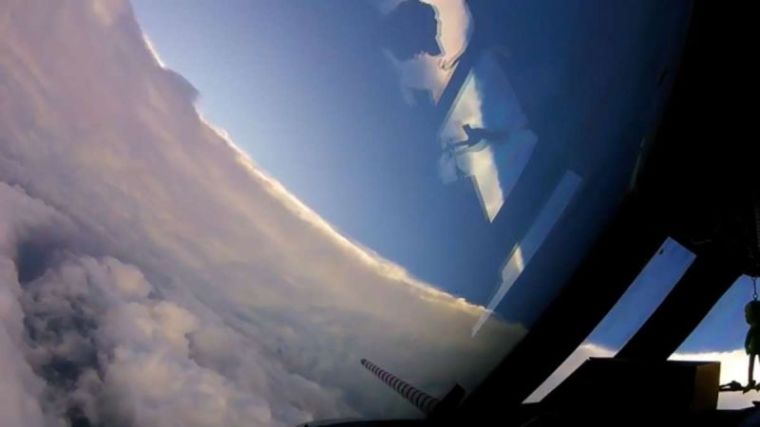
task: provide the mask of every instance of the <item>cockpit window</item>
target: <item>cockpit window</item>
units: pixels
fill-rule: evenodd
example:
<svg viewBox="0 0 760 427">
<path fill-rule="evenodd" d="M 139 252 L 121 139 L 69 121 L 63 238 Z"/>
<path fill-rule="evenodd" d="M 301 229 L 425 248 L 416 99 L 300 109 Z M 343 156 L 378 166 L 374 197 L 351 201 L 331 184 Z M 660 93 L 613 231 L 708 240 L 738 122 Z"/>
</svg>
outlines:
<svg viewBox="0 0 760 427">
<path fill-rule="evenodd" d="M 531 333 L 636 188 L 636 168 L 655 129 L 668 93 L 661 71 L 677 63 L 689 13 L 686 2 L 629 2 L 418 0 L 277 1 L 265 0 L 194 1 L 114 0 L 47 2 L 8 0 L 0 6 L 0 408 L 7 426 L 107 425 L 284 426 L 320 419 L 423 417 L 440 403 L 464 398 Z M 685 264 L 688 257 L 670 242 L 661 257 Z M 416 396 L 417 406 L 400 399 L 383 381 Z M 615 334 L 625 334 L 640 319 L 627 313 Z"/>
<path fill-rule="evenodd" d="M 694 254 L 669 237 L 657 251 L 627 290 L 604 318 L 584 341 L 546 381 L 527 398 L 525 402 L 538 402 L 550 392 L 590 357 L 610 357 L 615 355 L 649 318 L 689 267 L 695 258 Z"/>
</svg>

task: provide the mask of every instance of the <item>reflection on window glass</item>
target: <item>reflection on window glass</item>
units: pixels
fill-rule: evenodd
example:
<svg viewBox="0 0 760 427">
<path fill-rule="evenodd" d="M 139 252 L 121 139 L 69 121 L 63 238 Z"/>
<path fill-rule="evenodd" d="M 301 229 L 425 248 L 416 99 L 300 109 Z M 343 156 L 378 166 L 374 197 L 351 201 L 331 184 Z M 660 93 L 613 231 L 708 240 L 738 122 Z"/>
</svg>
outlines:
<svg viewBox="0 0 760 427">
<path fill-rule="evenodd" d="M 537 141 L 535 134 L 527 128 L 527 119 L 522 110 L 512 87 L 491 53 L 485 53 L 472 69 L 461 89 L 440 133 L 440 138 L 444 150 L 440 162 L 440 172 L 443 182 L 452 182 L 467 176 L 471 177 L 485 214 L 489 221 L 494 220 L 529 160 Z"/>
<path fill-rule="evenodd" d="M 522 240 L 514 246 L 506 263 L 501 271 L 501 282 L 496 293 L 489 303 L 486 311 L 480 318 L 473 328 L 473 335 L 475 335 L 483 324 L 505 296 L 547 237 L 562 214 L 571 201 L 582 180 L 579 176 L 572 171 L 568 171 L 564 175 L 528 231 Z"/>
<path fill-rule="evenodd" d="M 402 60 L 386 50 L 386 55 L 399 77 L 403 96 L 407 103 L 414 104 L 414 90 L 421 90 L 429 93 L 433 101 L 437 103 L 456 68 L 460 58 L 467 46 L 472 30 L 472 18 L 469 10 L 464 0 L 426 0 L 422 2 L 431 5 L 435 11 L 438 24 L 438 34 L 437 41 L 439 45 L 438 52 L 425 52 Z M 402 0 L 384 0 L 378 2 L 381 12 L 387 16 L 397 10 Z M 404 37 L 400 44 L 408 43 L 408 37 Z"/>
<path fill-rule="evenodd" d="M 695 258 L 694 254 L 669 237 L 663 244 L 619 300 L 581 345 L 576 349 L 554 373 L 526 399 L 526 402 L 536 402 L 542 399 L 590 357 L 609 357 L 618 352 L 652 314 L 683 275 Z"/>
<path fill-rule="evenodd" d="M 748 358 L 744 349 L 744 342 L 748 328 L 745 318 L 744 307 L 752 299 L 753 287 L 749 277 L 743 276 L 738 279 L 718 301 L 698 326 L 670 358 L 672 360 L 697 360 L 720 361 L 721 365 L 720 383 L 725 384 L 735 380 L 745 385 L 747 381 Z M 758 393 L 753 391 L 746 393 L 720 393 L 718 404 L 719 408 L 728 409 L 751 407 L 754 401 L 758 400 Z M 755 377 L 757 380 L 760 369 L 756 364 L 755 369 Z"/>
</svg>

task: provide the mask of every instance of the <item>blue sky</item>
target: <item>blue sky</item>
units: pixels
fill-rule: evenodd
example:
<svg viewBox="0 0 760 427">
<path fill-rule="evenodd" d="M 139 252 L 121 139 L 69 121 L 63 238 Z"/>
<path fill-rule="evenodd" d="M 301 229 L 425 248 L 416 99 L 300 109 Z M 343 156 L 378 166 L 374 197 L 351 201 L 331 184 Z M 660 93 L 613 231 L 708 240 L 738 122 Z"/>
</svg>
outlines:
<svg viewBox="0 0 760 427">
<path fill-rule="evenodd" d="M 268 2 L 246 1 L 210 2 L 161 2 L 134 0 L 133 4 L 141 24 L 167 65 L 187 77 L 201 91 L 200 109 L 213 122 L 223 127 L 256 163 L 343 232 L 424 279 L 479 304 L 487 304 L 498 291 L 510 251 L 514 251 L 563 173 L 579 175 L 581 201 L 568 204 L 569 214 L 583 219 L 611 208 L 598 194 L 619 190 L 621 184 L 597 185 L 592 181 L 607 173 L 609 181 L 622 183 L 626 176 L 610 171 L 606 163 L 619 161 L 625 172 L 653 114 L 645 95 L 653 94 L 648 78 L 657 74 L 656 64 L 670 64 L 677 45 L 683 11 L 655 4 L 633 10 L 610 5 L 600 22 L 579 4 L 569 3 L 561 10 L 544 8 L 543 3 L 512 8 L 515 21 L 509 31 L 485 24 L 474 30 L 491 37 L 516 40 L 480 55 L 485 45 L 470 45 L 472 61 L 488 57 L 470 78 L 487 97 L 461 93 L 442 125 L 440 108 L 424 93 L 416 92 L 414 104 L 404 97 L 397 74 L 374 30 L 381 19 L 381 2 Z M 441 140 L 456 134 L 463 120 L 475 123 L 467 96 L 480 103 L 476 115 L 481 126 L 501 126 L 537 139 L 536 157 L 548 152 L 540 179 L 532 184 L 532 195 L 519 192 L 510 201 L 509 192 L 533 154 L 532 144 L 522 159 L 495 145 L 458 163 L 469 163 L 474 182 L 441 182 Z M 625 298 L 630 308 L 621 308 L 625 321 L 607 321 L 591 336 L 594 342 L 617 348 L 634 323 L 630 309 L 662 298 L 651 283 L 672 284 L 684 268 L 685 253 L 669 248 L 639 280 L 643 284 Z M 537 273 L 515 285 L 512 300 L 521 302 L 520 307 L 510 305 L 510 295 L 497 310 L 504 316 L 530 323 L 554 289 L 533 284 Z M 703 333 L 692 336 L 684 350 L 718 350 L 736 348 L 744 329 L 728 334 L 711 333 L 736 320 L 728 309 L 720 315 L 711 314 Z M 578 224 L 562 222 L 562 211 L 555 220 L 560 234 L 573 227 L 576 245 L 584 247 L 597 230 L 580 219 Z M 489 174 L 494 175 L 503 199 L 487 213 Z M 553 30 L 547 32 L 517 19 L 540 14 Z M 733 291 L 720 304 L 735 307 L 745 298 L 740 291 Z M 572 265 L 572 259 L 566 263 L 538 261 L 557 270 L 557 278 Z M 597 75 L 586 78 L 573 74 L 590 70 Z M 552 236 L 547 225 L 541 233 Z M 571 111 L 558 106 L 572 105 Z M 648 43 L 659 47 L 647 50 Z"/>
</svg>

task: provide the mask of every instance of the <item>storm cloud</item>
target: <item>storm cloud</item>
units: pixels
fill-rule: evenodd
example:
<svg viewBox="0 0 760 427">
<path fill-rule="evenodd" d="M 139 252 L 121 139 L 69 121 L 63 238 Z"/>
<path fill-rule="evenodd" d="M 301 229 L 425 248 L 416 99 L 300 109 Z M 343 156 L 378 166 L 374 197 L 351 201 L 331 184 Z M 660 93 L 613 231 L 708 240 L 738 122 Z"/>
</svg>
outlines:
<svg viewBox="0 0 760 427">
<path fill-rule="evenodd" d="M 222 133 L 205 122 L 195 109 L 196 90 L 178 74 L 163 67 L 147 44 L 127 2 L 120 0 L 62 0 L 58 2 L 9 0 L 0 5 L 0 410 L 7 426 L 80 425 L 160 426 L 291 425 L 316 418 L 412 415 L 411 409 L 360 367 L 359 360 L 365 356 L 434 394 L 442 394 L 457 381 L 470 390 L 525 331 L 519 326 L 489 321 L 474 339 L 469 330 L 485 310 L 411 277 L 405 270 L 342 235 L 260 169 Z"/>
</svg>

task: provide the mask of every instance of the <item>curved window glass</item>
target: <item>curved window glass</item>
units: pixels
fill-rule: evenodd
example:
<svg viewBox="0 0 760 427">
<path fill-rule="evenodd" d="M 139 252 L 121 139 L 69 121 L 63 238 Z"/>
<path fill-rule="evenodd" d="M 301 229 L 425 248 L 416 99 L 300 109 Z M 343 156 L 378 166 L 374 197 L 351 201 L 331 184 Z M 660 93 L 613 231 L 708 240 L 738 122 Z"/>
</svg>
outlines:
<svg viewBox="0 0 760 427">
<path fill-rule="evenodd" d="M 422 416 L 373 375 L 402 387 L 389 372 L 437 399 L 459 384 L 469 393 L 535 326 L 636 184 L 636 167 L 651 140 L 677 65 L 689 15 L 689 2 L 478 1 L 474 0 L 224 1 L 105 0 L 40 3 L 9 0 L 0 8 L 0 355 L 10 393 L 0 398 L 0 411 L 15 425 L 161 425 L 292 425 L 317 419 Z M 436 402 L 414 394 L 425 410 Z"/>
<path fill-rule="evenodd" d="M 643 325 L 667 296 L 695 259 L 695 255 L 669 237 L 657 251 L 627 290 L 581 345 L 561 364 L 549 378 L 526 399 L 527 403 L 537 402 L 545 397 L 586 361 L 593 357 L 613 357 Z"/>
</svg>

